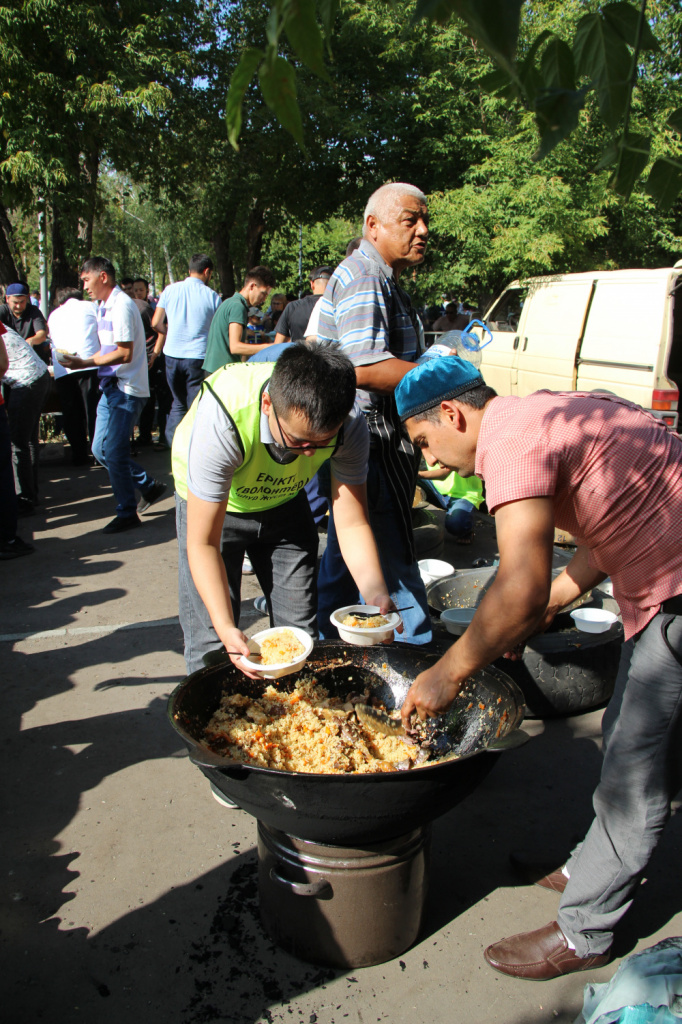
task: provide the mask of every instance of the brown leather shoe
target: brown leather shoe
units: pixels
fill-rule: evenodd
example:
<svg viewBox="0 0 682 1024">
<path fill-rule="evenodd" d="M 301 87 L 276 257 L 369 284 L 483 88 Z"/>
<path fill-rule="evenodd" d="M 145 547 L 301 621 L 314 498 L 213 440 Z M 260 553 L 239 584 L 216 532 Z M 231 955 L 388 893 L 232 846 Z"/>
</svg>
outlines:
<svg viewBox="0 0 682 1024">
<path fill-rule="evenodd" d="M 568 880 L 563 873 L 561 864 L 557 867 L 557 859 L 553 863 L 535 859 L 522 854 L 511 852 L 509 859 L 512 867 L 530 883 L 560 894 L 564 891 Z"/>
<path fill-rule="evenodd" d="M 554 892 L 560 894 L 564 892 L 568 879 L 564 874 L 562 869 L 560 868 L 551 872 L 542 878 L 535 880 L 533 884 L 537 885 Z"/>
<path fill-rule="evenodd" d="M 578 957 L 574 950 L 569 949 L 567 941 L 556 921 L 552 921 L 544 927 L 528 933 L 521 933 L 505 939 L 488 947 L 484 954 L 486 961 L 496 970 L 503 974 L 528 980 L 547 980 L 575 972 L 599 968 L 608 962 L 610 954 L 588 956 L 584 958 Z"/>
</svg>

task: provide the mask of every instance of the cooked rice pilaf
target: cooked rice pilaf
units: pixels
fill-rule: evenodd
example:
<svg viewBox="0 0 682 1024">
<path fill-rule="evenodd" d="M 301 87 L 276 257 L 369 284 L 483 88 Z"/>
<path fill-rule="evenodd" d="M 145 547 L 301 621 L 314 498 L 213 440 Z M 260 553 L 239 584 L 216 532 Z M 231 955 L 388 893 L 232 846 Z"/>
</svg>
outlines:
<svg viewBox="0 0 682 1024">
<path fill-rule="evenodd" d="M 261 662 L 264 665 L 276 665 L 289 664 L 304 653 L 305 647 L 291 629 L 283 628 L 265 638 L 260 642 Z"/>
<path fill-rule="evenodd" d="M 407 745 L 400 737 L 388 737 L 361 724 L 355 714 L 353 702 L 329 696 L 328 691 L 313 678 L 298 680 L 292 693 L 281 692 L 271 685 L 258 700 L 239 694 L 225 694 L 205 730 L 205 740 L 211 750 L 248 764 L 290 771 L 333 774 L 340 773 L 372 773 L 398 770 L 396 766 L 409 767 L 419 754 L 419 747 Z M 366 692 L 361 699 L 367 703 L 371 698 Z"/>
<path fill-rule="evenodd" d="M 350 613 L 343 618 L 342 625 L 351 627 L 362 628 L 374 628 L 387 625 L 389 620 L 383 615 L 379 614 L 373 616 L 359 617 L 356 614 Z"/>
</svg>

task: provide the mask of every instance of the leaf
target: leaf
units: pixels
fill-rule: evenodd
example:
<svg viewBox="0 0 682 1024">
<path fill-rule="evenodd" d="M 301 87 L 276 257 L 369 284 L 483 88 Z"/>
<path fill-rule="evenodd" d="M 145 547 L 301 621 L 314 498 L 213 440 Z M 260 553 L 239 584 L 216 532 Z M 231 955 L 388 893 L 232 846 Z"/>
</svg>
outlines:
<svg viewBox="0 0 682 1024">
<path fill-rule="evenodd" d="M 510 100 L 518 96 L 518 88 L 510 78 L 507 72 L 499 68 L 497 68 L 492 71 L 485 74 L 475 81 L 484 91 L 494 95 L 498 95 L 506 99 Z"/>
<path fill-rule="evenodd" d="M 225 117 L 227 125 L 228 139 L 233 148 L 238 151 L 238 140 L 242 124 L 242 107 L 245 94 L 258 66 L 265 55 L 260 49 L 250 48 L 244 51 L 236 68 L 231 78 L 226 103 Z"/>
<path fill-rule="evenodd" d="M 301 115 L 296 96 L 295 72 L 293 67 L 284 57 L 277 57 L 271 64 L 263 63 L 259 70 L 259 77 L 261 89 L 265 102 L 273 111 L 282 125 L 294 138 L 305 153 Z"/>
<path fill-rule="evenodd" d="M 631 56 L 623 39 L 600 13 L 585 15 L 578 24 L 574 38 L 573 51 L 578 74 L 589 78 L 595 88 L 602 117 L 610 129 L 615 129 L 623 115 L 628 98 L 631 69 Z"/>
<path fill-rule="evenodd" d="M 540 146 L 533 156 L 534 162 L 542 159 L 561 141 L 571 133 L 577 125 L 580 112 L 583 106 L 586 90 L 551 89 L 536 97 L 534 105 L 536 121 L 540 134 Z"/>
<path fill-rule="evenodd" d="M 618 154 L 618 161 L 614 172 L 609 181 L 609 185 L 613 190 L 626 197 L 630 195 L 635 184 L 643 172 L 649 160 L 651 141 L 651 137 L 629 133 L 625 141 L 621 138 L 617 140 L 616 147 Z"/>
<path fill-rule="evenodd" d="M 635 47 L 637 40 L 637 35 L 640 16 L 640 11 L 629 3 L 623 2 L 615 2 L 602 7 L 602 14 L 628 45 Z M 641 35 L 638 47 L 643 50 L 659 50 L 660 46 L 652 31 L 647 19 L 643 17 Z"/>
<path fill-rule="evenodd" d="M 514 63 L 519 32 L 521 8 L 525 0 L 418 0 L 414 21 L 424 18 L 444 23 L 453 15 L 464 21 L 470 34 L 482 45 L 501 67 L 505 68 L 513 79 L 517 77 Z"/>
<path fill-rule="evenodd" d="M 545 83 L 548 88 L 562 89 L 575 91 L 575 69 L 572 49 L 561 39 L 554 37 L 548 44 L 543 53 L 541 63 L 541 68 Z"/>
<path fill-rule="evenodd" d="M 301 61 L 320 77 L 330 80 L 323 59 L 324 46 L 322 34 L 316 20 L 316 0 L 284 0 L 282 8 L 283 23 L 286 34 L 294 51 Z"/>
<path fill-rule="evenodd" d="M 663 211 L 668 210 L 682 190 L 682 163 L 667 157 L 663 157 L 656 160 L 649 175 L 646 186 L 649 193 L 656 201 Z"/>
<path fill-rule="evenodd" d="M 335 20 L 340 7 L 340 0 L 318 0 L 318 8 L 324 31 L 325 36 L 329 39 L 333 33 Z"/>
<path fill-rule="evenodd" d="M 682 107 L 672 112 L 668 118 L 666 124 L 682 135 Z"/>
</svg>

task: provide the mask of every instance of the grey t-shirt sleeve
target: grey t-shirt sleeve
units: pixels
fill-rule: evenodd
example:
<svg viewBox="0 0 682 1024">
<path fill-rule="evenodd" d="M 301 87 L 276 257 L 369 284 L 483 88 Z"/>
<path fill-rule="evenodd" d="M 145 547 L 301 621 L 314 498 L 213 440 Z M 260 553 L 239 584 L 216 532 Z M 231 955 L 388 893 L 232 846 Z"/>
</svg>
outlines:
<svg viewBox="0 0 682 1024">
<path fill-rule="evenodd" d="M 200 401 L 190 437 L 187 470 L 187 485 L 192 494 L 205 501 L 219 503 L 227 499 L 234 473 L 242 464 L 243 458 L 236 431 L 222 407 L 209 391 L 205 391 Z"/>
<path fill-rule="evenodd" d="M 344 434 L 343 443 L 339 447 L 330 460 L 331 471 L 338 482 L 353 485 L 358 485 L 366 482 L 369 451 L 369 433 L 365 418 L 356 402 L 350 414 L 344 422 Z"/>
</svg>

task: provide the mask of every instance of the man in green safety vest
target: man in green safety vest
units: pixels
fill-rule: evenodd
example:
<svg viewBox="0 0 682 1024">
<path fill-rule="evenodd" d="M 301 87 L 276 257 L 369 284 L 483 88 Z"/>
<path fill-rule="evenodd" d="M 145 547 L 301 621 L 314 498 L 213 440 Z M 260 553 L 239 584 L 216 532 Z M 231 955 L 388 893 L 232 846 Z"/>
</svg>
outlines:
<svg viewBox="0 0 682 1024">
<path fill-rule="evenodd" d="M 201 668 L 205 654 L 226 647 L 236 665 L 249 652 L 244 633 L 239 629 L 241 576 L 244 554 L 248 554 L 265 596 L 272 626 L 295 625 L 316 636 L 316 569 L 318 538 L 304 489 L 323 463 L 330 461 L 333 508 L 342 554 L 363 598 L 386 612 L 392 607 L 367 513 L 366 482 L 369 436 L 364 417 L 355 404 L 356 379 L 353 364 L 334 346 L 296 344 L 283 353 L 276 363 L 236 363 L 226 365 L 208 377 L 175 434 L 172 449 L 179 556 L 179 609 L 185 641 L 185 658 L 188 673 Z"/>
</svg>

